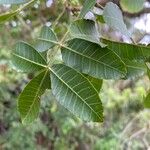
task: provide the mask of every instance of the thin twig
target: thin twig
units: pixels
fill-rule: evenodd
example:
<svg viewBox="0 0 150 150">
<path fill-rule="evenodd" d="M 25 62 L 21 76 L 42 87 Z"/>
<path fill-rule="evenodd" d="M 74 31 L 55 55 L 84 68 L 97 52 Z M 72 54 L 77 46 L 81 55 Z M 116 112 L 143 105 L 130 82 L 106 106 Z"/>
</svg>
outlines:
<svg viewBox="0 0 150 150">
<path fill-rule="evenodd" d="M 104 8 L 101 4 L 97 3 L 96 2 L 97 7 L 102 8 L 100 9 L 104 10 Z"/>
</svg>

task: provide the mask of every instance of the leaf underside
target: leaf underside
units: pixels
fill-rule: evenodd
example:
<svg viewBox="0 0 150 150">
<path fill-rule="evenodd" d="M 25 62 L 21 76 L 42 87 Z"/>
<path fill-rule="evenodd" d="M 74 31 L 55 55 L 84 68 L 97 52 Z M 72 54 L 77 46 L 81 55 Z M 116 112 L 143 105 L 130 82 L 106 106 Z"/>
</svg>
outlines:
<svg viewBox="0 0 150 150">
<path fill-rule="evenodd" d="M 103 121 L 103 109 L 101 101 L 98 94 L 96 90 L 93 86 L 82 74 L 71 68 L 62 64 L 57 64 L 59 65 L 54 65 L 51 70 L 51 81 L 52 91 L 56 98 L 58 102 L 74 114 L 82 119 L 86 121 L 90 121 L 99 122 Z"/>
<path fill-rule="evenodd" d="M 104 10 L 103 14 L 104 20 L 108 26 L 109 25 L 112 28 L 119 31 L 124 35 L 128 37 L 131 37 L 131 35 L 128 31 L 123 19 L 122 13 L 118 6 L 115 4 L 111 2 L 108 2 L 105 7 Z"/>
</svg>

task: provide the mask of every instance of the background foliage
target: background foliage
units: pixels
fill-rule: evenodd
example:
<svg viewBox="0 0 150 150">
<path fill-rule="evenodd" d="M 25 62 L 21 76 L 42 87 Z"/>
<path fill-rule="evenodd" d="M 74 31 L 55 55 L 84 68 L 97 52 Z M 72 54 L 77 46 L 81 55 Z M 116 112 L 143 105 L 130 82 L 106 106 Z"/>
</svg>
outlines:
<svg viewBox="0 0 150 150">
<path fill-rule="evenodd" d="M 77 9 L 82 6 L 76 1 L 71 1 L 69 6 L 67 5 L 62 18 L 57 22 L 55 20 L 63 10 L 62 4 L 61 0 L 59 3 L 54 4 L 50 8 L 46 6 L 44 1 L 39 6 L 37 1 L 37 3 L 27 10 L 25 10 L 10 21 L 0 26 L 0 52 L 0 129 L 0 149 L 65 149 L 115 149 L 148 149 L 150 143 L 149 124 L 149 118 L 150 116 L 149 111 L 143 108 L 143 97 L 146 96 L 146 92 L 149 88 L 149 79 L 145 76 L 135 78 L 124 81 L 104 81 L 103 87 L 101 91 L 101 97 L 105 110 L 104 115 L 106 116 L 103 124 L 84 123 L 73 116 L 61 106 L 57 103 L 49 90 L 42 96 L 42 105 L 40 111 L 40 118 L 30 126 L 23 126 L 20 122 L 20 117 L 17 112 L 16 99 L 18 95 L 27 82 L 35 75 L 33 74 L 23 75 L 23 76 L 13 71 L 8 61 L 10 58 L 10 53 L 15 42 L 20 39 L 31 42 L 33 39 L 38 37 L 41 28 L 41 24 L 46 24 L 48 25 L 54 22 L 56 23 L 55 31 L 60 37 L 64 35 L 69 19 L 72 20 L 72 13 L 77 14 L 71 9 Z M 105 25 L 102 29 L 105 34 L 107 34 L 107 37 L 112 37 L 118 41 L 126 40 L 126 38 L 106 26 Z M 149 33 L 140 33 L 137 38 L 137 34 L 138 30 L 135 31 L 136 40 L 142 39 Z M 128 23 L 133 26 L 134 17 L 133 19 L 127 19 Z M 2 7 L 2 11 L 6 11 L 10 8 Z M 140 16 L 143 20 L 144 15 Z"/>
</svg>

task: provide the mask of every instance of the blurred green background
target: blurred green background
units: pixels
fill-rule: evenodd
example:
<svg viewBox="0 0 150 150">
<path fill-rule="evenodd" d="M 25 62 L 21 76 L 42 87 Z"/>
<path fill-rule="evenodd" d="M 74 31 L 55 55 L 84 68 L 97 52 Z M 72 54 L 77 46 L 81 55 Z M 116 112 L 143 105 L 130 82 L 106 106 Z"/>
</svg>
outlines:
<svg viewBox="0 0 150 150">
<path fill-rule="evenodd" d="M 150 87 L 148 78 L 144 75 L 141 77 L 137 77 L 133 79 L 114 81 L 104 81 L 102 90 L 100 94 L 102 102 L 103 102 L 105 118 L 104 123 L 99 124 L 82 122 L 82 121 L 72 115 L 55 101 L 51 91 L 47 91 L 42 97 L 40 115 L 38 120 L 29 126 L 24 126 L 21 124 L 20 117 L 17 110 L 17 97 L 25 85 L 34 75 L 29 73 L 28 75 L 15 72 L 12 68 L 10 62 L 11 52 L 15 43 L 20 40 L 27 41 L 34 45 L 34 39 L 38 37 L 40 30 L 43 25 L 51 25 L 63 10 L 66 7 L 63 15 L 58 22 L 56 22 L 55 30 L 60 38 L 66 30 L 68 23 L 73 20 L 78 12 L 74 11 L 81 7 L 78 0 L 68 1 L 65 7 L 62 1 L 54 2 L 51 4 L 52 1 L 43 2 L 34 4 L 33 6 L 22 12 L 10 21 L 0 25 L 0 150 L 78 150 L 146 150 L 150 149 L 150 111 L 143 108 L 143 99 L 146 94 L 146 92 Z M 146 23 L 145 25 L 145 29 L 141 30 L 135 27 L 136 26 L 141 27 L 137 25 L 139 20 L 145 21 L 145 15 L 141 15 L 138 19 L 124 16 L 129 29 L 131 30 L 136 41 L 148 42 L 149 38 L 149 34 L 146 30 Z M 113 31 L 104 25 L 100 25 L 102 31 L 104 35 L 115 40 L 122 41 L 129 41 L 117 32 Z M 0 6 L 0 13 L 4 12 L 9 10 L 11 6 Z M 15 5 L 11 8 L 15 9 Z M 87 17 L 91 17 L 91 13 L 90 15 Z"/>
</svg>

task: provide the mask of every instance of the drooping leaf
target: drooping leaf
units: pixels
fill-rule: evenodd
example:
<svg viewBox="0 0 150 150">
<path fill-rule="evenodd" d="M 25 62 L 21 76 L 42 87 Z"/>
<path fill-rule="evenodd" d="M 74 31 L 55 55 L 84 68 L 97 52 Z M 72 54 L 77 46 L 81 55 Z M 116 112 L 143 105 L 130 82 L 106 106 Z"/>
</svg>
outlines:
<svg viewBox="0 0 150 150">
<path fill-rule="evenodd" d="M 12 63 L 15 69 L 21 71 L 26 72 L 30 72 L 39 71 L 45 68 L 46 68 L 47 63 L 46 62 L 42 56 L 31 46 L 29 44 L 22 42 L 18 42 L 20 43 L 16 44 L 16 47 L 12 54 Z"/>
<path fill-rule="evenodd" d="M 103 46 L 105 45 L 100 42 L 100 38 L 99 31 L 98 31 L 94 21 L 82 19 L 83 20 L 78 20 L 72 23 L 70 27 L 70 29 L 71 37 L 74 38 L 83 39 L 94 43 L 101 44 L 99 45 Z"/>
<path fill-rule="evenodd" d="M 106 48 L 102 48 L 97 44 L 89 42 L 84 40 L 78 39 L 73 39 L 68 42 L 68 45 L 63 47 L 62 50 L 62 57 L 65 63 L 69 66 L 75 68 L 80 71 L 96 78 L 105 79 L 116 79 L 125 77 L 126 71 L 124 64 L 118 56 L 116 55 L 110 50 Z"/>
<path fill-rule="evenodd" d="M 62 105 L 74 114 L 82 119 L 86 121 L 90 121 L 99 122 L 103 121 L 103 109 L 102 104 L 97 91 L 96 90 L 93 86 L 82 74 L 71 68 L 62 64 L 57 64 L 59 65 L 54 65 L 51 69 L 51 81 L 52 91 L 59 103 Z"/>
<path fill-rule="evenodd" d="M 31 123 L 38 117 L 40 105 L 40 99 L 41 95 L 45 92 L 45 90 L 50 88 L 50 74 L 49 70 L 45 70 L 40 73 L 34 78 L 29 82 L 20 95 L 18 101 L 18 109 L 20 113 L 22 121 L 23 124 L 27 124 Z"/>
<path fill-rule="evenodd" d="M 28 0 L 0 0 L 0 4 L 17 4 L 26 3 L 30 1 Z"/>
<path fill-rule="evenodd" d="M 103 14 L 104 20 L 106 23 L 107 24 L 112 28 L 119 31 L 123 34 L 128 37 L 131 37 L 131 35 L 128 31 L 123 19 L 122 13 L 118 6 L 115 4 L 111 2 L 108 2 L 105 7 L 104 10 Z"/>
<path fill-rule="evenodd" d="M 150 47 L 147 47 L 143 45 L 137 45 L 125 43 L 117 42 L 104 39 L 101 39 L 102 42 L 107 45 L 108 48 L 112 50 L 123 59 L 123 58 L 131 60 L 135 60 L 139 61 L 144 60 L 144 61 L 150 58 Z"/>
<path fill-rule="evenodd" d="M 146 67 L 145 63 L 141 62 L 133 61 L 127 59 L 123 59 L 123 60 L 125 64 L 127 69 L 127 73 L 126 78 L 130 78 L 142 76 L 146 71 Z"/>
<path fill-rule="evenodd" d="M 150 108 L 150 90 L 144 101 L 144 104 L 145 108 Z"/>
<path fill-rule="evenodd" d="M 130 13 L 136 13 L 140 11 L 144 8 L 144 4 L 145 0 L 120 0 L 120 4 L 123 10 Z"/>
<path fill-rule="evenodd" d="M 41 52 L 45 51 L 51 48 L 56 44 L 54 43 L 58 41 L 57 38 L 57 37 L 53 30 L 49 27 L 44 26 L 41 31 L 40 37 L 38 39 L 36 43 L 38 43 L 36 45 L 36 49 Z"/>
<path fill-rule="evenodd" d="M 84 1 L 83 7 L 79 16 L 81 18 L 85 17 L 86 13 L 92 9 L 96 3 L 96 0 L 85 0 L 85 3 Z"/>
</svg>

